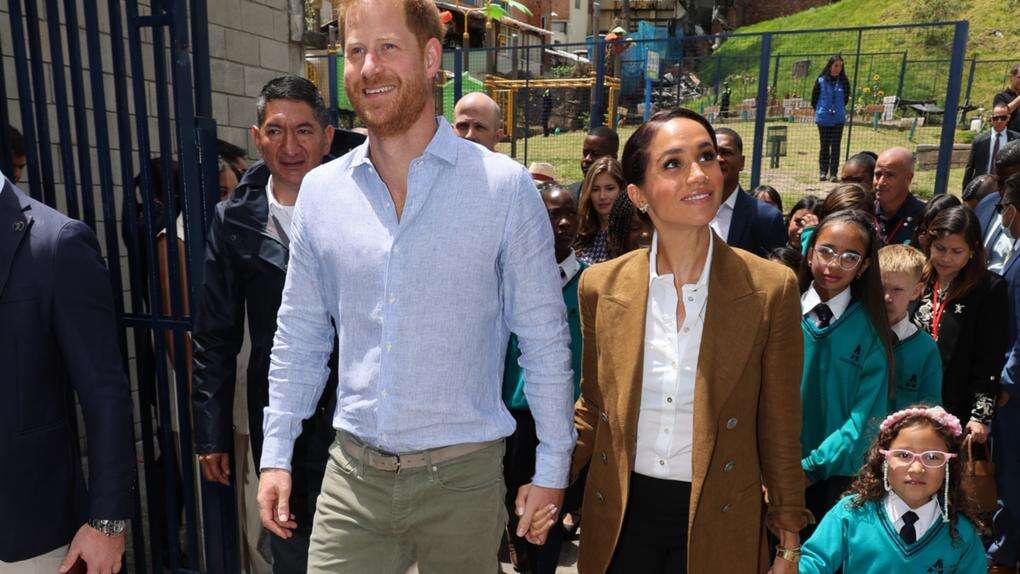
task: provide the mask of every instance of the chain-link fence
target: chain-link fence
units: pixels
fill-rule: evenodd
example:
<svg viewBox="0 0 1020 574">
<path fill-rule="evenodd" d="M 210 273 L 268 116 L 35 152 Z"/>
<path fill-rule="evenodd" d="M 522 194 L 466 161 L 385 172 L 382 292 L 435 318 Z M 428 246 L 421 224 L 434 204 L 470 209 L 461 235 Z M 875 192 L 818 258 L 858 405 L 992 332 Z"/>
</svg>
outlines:
<svg viewBox="0 0 1020 574">
<path fill-rule="evenodd" d="M 501 105 L 504 137 L 497 149 L 525 163 L 552 163 L 557 180 L 568 184 L 581 178 L 582 145 L 588 128 L 609 124 L 619 132 L 621 145 L 653 111 L 683 106 L 699 111 L 717 126 L 728 126 L 742 137 L 747 161 L 742 183 L 748 189 L 760 183 L 770 184 L 791 200 L 806 193 L 823 195 L 834 186 L 843 162 L 853 154 L 904 145 L 918 156 L 914 190 L 921 195 L 959 189 L 972 135 L 956 131 L 958 121 L 1001 88 L 1010 63 L 1002 61 L 964 60 L 968 26 L 962 22 L 707 36 L 671 37 L 666 29 L 643 23 L 625 40 L 607 41 L 601 38 L 574 45 L 508 45 L 497 48 L 451 49 L 444 51 L 442 73 L 435 86 L 437 107 L 452 123 L 455 103 L 463 94 L 483 90 Z M 330 65 L 309 61 L 309 74 L 329 82 L 324 92 L 335 106 L 343 110 L 342 59 L 334 57 L 333 79 L 329 80 Z M 819 82 L 832 55 L 841 57 L 845 81 L 835 95 Z M 846 102 L 837 113 L 816 113 L 817 99 L 837 97 Z M 821 126 L 839 126 L 825 131 L 830 158 L 824 157 Z"/>
</svg>

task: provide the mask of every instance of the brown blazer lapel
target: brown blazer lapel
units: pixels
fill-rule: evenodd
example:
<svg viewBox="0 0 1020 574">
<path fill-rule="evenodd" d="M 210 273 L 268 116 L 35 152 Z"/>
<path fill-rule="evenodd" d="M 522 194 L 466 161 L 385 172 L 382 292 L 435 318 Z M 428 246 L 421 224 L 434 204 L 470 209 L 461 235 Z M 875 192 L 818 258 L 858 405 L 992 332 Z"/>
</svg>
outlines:
<svg viewBox="0 0 1020 574">
<path fill-rule="evenodd" d="M 694 432 L 692 452 L 692 479 L 691 515 L 696 511 L 702 484 L 708 471 L 715 445 L 720 411 L 740 379 L 752 350 L 763 312 L 760 298 L 756 297 L 748 278 L 748 272 L 741 258 L 732 249 L 716 236 L 714 240 L 712 262 L 709 279 L 709 292 L 695 385 L 694 408 Z"/>
<path fill-rule="evenodd" d="M 627 437 L 626 451 L 620 460 L 626 467 L 625 471 L 628 476 L 632 469 L 636 446 L 636 436 L 642 387 L 644 338 L 649 276 L 648 249 L 643 249 L 622 267 L 612 289 L 604 295 L 605 305 L 602 311 L 605 321 L 599 325 L 604 329 L 604 335 L 599 337 L 599 345 L 613 366 L 612 373 L 617 393 L 606 406 L 610 412 L 622 426 L 622 436 Z"/>
</svg>

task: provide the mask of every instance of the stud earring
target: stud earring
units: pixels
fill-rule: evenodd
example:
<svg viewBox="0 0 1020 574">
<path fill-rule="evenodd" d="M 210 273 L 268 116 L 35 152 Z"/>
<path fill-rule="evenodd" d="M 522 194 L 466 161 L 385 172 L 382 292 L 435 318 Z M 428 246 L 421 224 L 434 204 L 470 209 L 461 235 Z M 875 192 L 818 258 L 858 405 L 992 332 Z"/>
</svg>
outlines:
<svg viewBox="0 0 1020 574">
<path fill-rule="evenodd" d="M 638 208 L 641 213 L 647 213 L 649 208 L 647 203 L 642 205 Z"/>
</svg>

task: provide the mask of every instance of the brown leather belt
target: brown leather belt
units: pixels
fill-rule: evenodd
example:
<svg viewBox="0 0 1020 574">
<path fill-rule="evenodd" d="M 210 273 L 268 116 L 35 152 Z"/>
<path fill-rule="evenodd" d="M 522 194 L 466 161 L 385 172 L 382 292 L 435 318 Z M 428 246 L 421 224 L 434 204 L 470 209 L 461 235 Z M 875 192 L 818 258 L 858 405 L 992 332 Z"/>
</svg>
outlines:
<svg viewBox="0 0 1020 574">
<path fill-rule="evenodd" d="M 368 445 L 356 437 L 344 431 L 338 431 L 337 438 L 345 453 L 371 467 L 380 470 L 391 472 L 396 472 L 402 469 L 408 469 L 425 467 L 429 465 L 435 465 L 473 453 L 498 443 L 503 439 L 478 443 L 466 443 L 418 451 L 403 453 L 392 453 L 379 450 Z"/>
</svg>

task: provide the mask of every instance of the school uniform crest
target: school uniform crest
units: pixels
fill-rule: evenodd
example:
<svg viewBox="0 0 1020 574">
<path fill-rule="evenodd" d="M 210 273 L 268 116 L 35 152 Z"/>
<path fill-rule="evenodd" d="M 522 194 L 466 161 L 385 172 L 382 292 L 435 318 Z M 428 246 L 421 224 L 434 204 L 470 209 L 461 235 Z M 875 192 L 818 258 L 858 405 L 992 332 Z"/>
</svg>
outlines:
<svg viewBox="0 0 1020 574">
<path fill-rule="evenodd" d="M 841 361 L 845 362 L 857 367 L 860 367 L 861 363 L 861 359 L 862 351 L 861 345 L 858 344 L 853 351 L 848 357 L 840 357 Z"/>
<path fill-rule="evenodd" d="M 962 304 L 955 304 L 954 312 L 959 315 L 963 313 L 965 306 Z"/>
<path fill-rule="evenodd" d="M 917 390 L 919 387 L 918 378 L 917 374 L 913 374 L 907 379 L 902 383 L 902 388 L 909 390 Z"/>
</svg>

